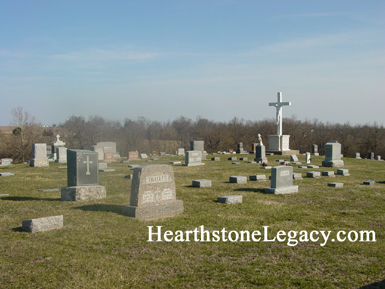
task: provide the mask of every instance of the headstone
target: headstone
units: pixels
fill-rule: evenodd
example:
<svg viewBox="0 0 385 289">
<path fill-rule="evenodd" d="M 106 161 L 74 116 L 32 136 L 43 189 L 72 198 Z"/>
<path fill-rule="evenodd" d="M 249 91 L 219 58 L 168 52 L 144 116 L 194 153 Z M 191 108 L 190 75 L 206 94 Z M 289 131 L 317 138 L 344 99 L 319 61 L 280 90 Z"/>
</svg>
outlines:
<svg viewBox="0 0 385 289">
<path fill-rule="evenodd" d="M 67 150 L 67 187 L 63 187 L 61 190 L 61 201 L 77 201 L 91 199 L 100 199 L 106 197 L 106 191 L 105 187 L 99 185 L 98 155 L 96 152 L 85 150 Z"/>
<path fill-rule="evenodd" d="M 306 162 L 307 164 L 311 163 L 311 156 L 310 152 L 306 152 Z"/>
<path fill-rule="evenodd" d="M 120 157 L 119 153 L 117 152 L 116 143 L 114 142 L 98 142 L 93 144 L 94 150 L 95 148 L 99 148 L 103 149 L 103 155 L 104 157 L 104 153 L 108 152 L 112 152 L 113 154 L 113 158 L 115 159 L 119 159 Z"/>
<path fill-rule="evenodd" d="M 206 164 L 202 163 L 202 152 L 200 151 L 187 151 L 185 155 L 185 162 L 184 166 L 195 166 L 204 165 Z"/>
<path fill-rule="evenodd" d="M 46 152 L 46 144 L 44 143 L 37 143 L 32 145 L 32 158 L 30 161 L 30 166 L 33 167 L 42 167 L 49 166 L 49 164 Z"/>
<path fill-rule="evenodd" d="M 315 165 L 307 165 L 307 168 L 319 168 L 319 166 Z"/>
<path fill-rule="evenodd" d="M 100 172 L 100 170 L 104 170 L 107 169 L 107 165 L 108 167 L 107 163 L 101 162 L 99 162 L 98 166 Z"/>
<path fill-rule="evenodd" d="M 60 163 L 66 163 L 67 161 L 67 148 L 63 147 L 58 147 L 56 148 L 56 152 L 57 160 L 56 158 L 55 162 Z"/>
<path fill-rule="evenodd" d="M 201 180 L 193 180 L 192 182 L 192 186 L 195 187 L 211 187 L 212 185 L 211 180 L 203 179 L 199 179 Z"/>
<path fill-rule="evenodd" d="M 25 231 L 33 233 L 38 232 L 45 231 L 53 229 L 57 229 L 63 227 L 63 215 L 58 215 L 60 216 L 54 216 L 41 218 L 26 220 L 22 221 L 22 230 Z"/>
<path fill-rule="evenodd" d="M 317 156 L 319 156 L 318 147 L 318 145 L 314 144 L 312 146 L 312 153 L 310 154 Z"/>
<path fill-rule="evenodd" d="M 276 110 L 277 135 L 270 135 L 269 138 L 269 151 L 289 151 L 289 141 L 290 135 L 282 135 L 282 107 L 285 106 L 291 106 L 291 102 L 283 102 L 282 99 L 282 93 L 278 91 L 277 96 L 277 102 L 269 103 L 269 106 L 273 106 L 277 109 Z"/>
<path fill-rule="evenodd" d="M 47 156 L 48 158 L 53 157 L 52 154 L 52 146 L 51 145 L 47 145 L 46 148 L 47 152 Z"/>
<path fill-rule="evenodd" d="M 239 144 L 238 142 L 237 148 L 237 152 L 236 150 L 237 154 L 241 154 L 245 153 L 243 146 L 243 144 L 241 141 Z"/>
<path fill-rule="evenodd" d="M 13 161 L 13 159 L 8 158 L 4 158 L 0 160 L 0 165 L 3 166 L 11 165 Z"/>
<path fill-rule="evenodd" d="M 300 173 L 293 173 L 293 179 L 303 179 L 302 174 Z"/>
<path fill-rule="evenodd" d="M 379 154 L 377 157 L 376 155 L 376 160 L 381 161 L 381 156 Z"/>
<path fill-rule="evenodd" d="M 255 155 L 256 155 L 255 161 L 258 163 L 267 163 L 266 153 L 265 150 L 265 146 L 263 145 L 262 138 L 260 134 L 258 134 L 258 140 L 259 142 L 257 146 L 256 147 L 256 151 Z"/>
<path fill-rule="evenodd" d="M 329 183 L 327 184 L 329 187 L 342 188 L 344 184 L 342 183 L 335 182 L 333 183 Z"/>
<path fill-rule="evenodd" d="M 91 151 L 97 152 L 98 154 L 98 160 L 100 161 L 104 161 L 104 151 L 102 147 L 92 146 L 91 147 Z"/>
<path fill-rule="evenodd" d="M 349 176 L 350 174 L 349 175 L 349 170 L 347 169 L 337 169 L 337 175 Z"/>
<path fill-rule="evenodd" d="M 232 164 L 233 164 L 237 165 L 241 163 L 239 162 L 232 162 Z"/>
<path fill-rule="evenodd" d="M 321 176 L 321 172 L 315 171 L 311 171 L 307 172 L 307 177 L 310 178 L 320 178 Z"/>
<path fill-rule="evenodd" d="M 242 203 L 242 195 L 231 195 L 227 196 L 219 197 L 217 199 L 217 202 L 222 203 L 229 204 Z"/>
<path fill-rule="evenodd" d="M 128 159 L 129 161 L 136 160 L 140 160 L 139 155 L 140 154 L 136 151 L 131 151 L 129 152 L 128 153 Z"/>
<path fill-rule="evenodd" d="M 215 161 L 220 161 L 220 157 L 214 157 L 210 160 Z"/>
<path fill-rule="evenodd" d="M 266 175 L 251 175 L 250 177 L 249 175 L 249 180 L 252 181 L 263 181 L 267 180 L 266 177 Z"/>
<path fill-rule="evenodd" d="M 145 153 L 141 153 L 140 156 L 141 159 L 147 159 L 148 157 L 149 156 Z"/>
<path fill-rule="evenodd" d="M 236 161 L 237 159 L 237 157 L 231 157 L 227 159 L 230 161 Z"/>
<path fill-rule="evenodd" d="M 375 183 L 375 181 L 373 180 L 367 180 L 362 183 L 365 185 L 374 185 Z"/>
<path fill-rule="evenodd" d="M 116 160 L 114 160 L 114 156 L 113 152 L 104 152 L 104 161 L 107 162 L 112 162 Z"/>
<path fill-rule="evenodd" d="M 277 160 L 275 161 L 280 163 L 285 161 L 282 159 L 278 159 L 280 160 Z"/>
<path fill-rule="evenodd" d="M 150 165 L 136 168 L 134 170 L 131 186 L 130 204 L 123 206 L 122 213 L 127 216 L 139 219 L 149 219 L 166 217 L 181 213 L 183 212 L 183 201 L 179 200 L 176 200 L 176 195 L 174 173 L 172 166 L 166 165 Z"/>
<path fill-rule="evenodd" d="M 290 165 L 290 162 L 286 161 L 284 161 L 279 164 L 281 165 Z"/>
<path fill-rule="evenodd" d="M 295 155 L 290 155 L 290 161 L 297 162 L 299 161 L 297 156 Z"/>
<path fill-rule="evenodd" d="M 358 152 L 355 153 L 355 158 L 357 159 L 361 159 L 360 153 Z"/>
<path fill-rule="evenodd" d="M 374 160 L 375 155 L 374 152 L 371 152 L 370 154 L 369 152 L 368 159 L 373 160 Z"/>
<path fill-rule="evenodd" d="M 160 156 L 166 156 L 166 152 L 160 152 Z"/>
<path fill-rule="evenodd" d="M 177 155 L 180 156 L 185 156 L 185 149 L 183 148 L 178 148 L 177 151 Z"/>
<path fill-rule="evenodd" d="M 289 166 L 277 166 L 272 168 L 271 181 L 271 187 L 269 188 L 265 188 L 265 192 L 267 193 L 276 194 L 287 194 L 291 193 L 298 192 L 298 186 L 294 185 L 293 184 L 293 167 Z"/>
<path fill-rule="evenodd" d="M 172 161 L 169 163 L 174 165 L 177 164 L 181 164 L 181 161 Z"/>
<path fill-rule="evenodd" d="M 1 172 L 0 175 L 2 177 L 10 176 L 14 176 L 14 173 L 6 172 Z"/>
<path fill-rule="evenodd" d="M 229 182 L 232 183 L 247 183 L 247 179 L 246 176 L 230 176 L 229 178 Z"/>
<path fill-rule="evenodd" d="M 341 144 L 336 141 L 329 141 L 325 146 L 325 159 L 326 160 L 322 161 L 322 166 L 327 167 L 340 167 L 344 166 L 344 162 L 341 158 Z"/>
<path fill-rule="evenodd" d="M 193 151 L 201 151 L 202 153 L 202 160 L 205 159 L 206 159 L 206 154 L 204 150 L 204 141 L 190 141 L 190 150 Z"/>
<path fill-rule="evenodd" d="M 251 147 L 251 153 L 254 154 L 256 153 L 256 148 L 258 144 L 259 143 L 253 143 Z"/>
<path fill-rule="evenodd" d="M 244 161 L 248 161 L 248 158 L 246 157 L 242 157 L 244 158 L 240 158 L 240 160 Z"/>
<path fill-rule="evenodd" d="M 334 171 L 323 171 L 322 174 L 322 176 L 333 177 L 335 177 Z"/>
<path fill-rule="evenodd" d="M 60 136 L 58 133 L 56 136 L 56 140 L 52 142 L 51 143 L 52 152 L 51 156 L 53 160 L 56 160 L 57 159 L 56 152 L 56 148 L 59 147 L 64 147 L 65 145 L 65 143 L 64 142 L 60 140 Z"/>
</svg>

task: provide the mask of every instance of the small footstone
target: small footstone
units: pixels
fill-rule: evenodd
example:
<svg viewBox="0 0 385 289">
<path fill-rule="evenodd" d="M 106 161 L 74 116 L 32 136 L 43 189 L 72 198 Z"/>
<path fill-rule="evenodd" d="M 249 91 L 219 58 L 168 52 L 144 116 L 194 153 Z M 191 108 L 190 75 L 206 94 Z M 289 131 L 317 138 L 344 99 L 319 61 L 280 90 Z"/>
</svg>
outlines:
<svg viewBox="0 0 385 289">
<path fill-rule="evenodd" d="M 233 164 L 237 165 L 241 163 L 239 162 L 232 162 L 232 164 Z"/>
<path fill-rule="evenodd" d="M 302 179 L 303 178 L 301 173 L 293 173 L 293 179 Z"/>
<path fill-rule="evenodd" d="M 232 183 L 247 183 L 247 177 L 245 176 L 230 176 L 229 178 L 229 182 Z"/>
<path fill-rule="evenodd" d="M 203 179 L 199 179 L 201 180 L 193 180 L 192 182 L 192 186 L 195 187 L 211 187 L 212 185 L 211 180 Z"/>
<path fill-rule="evenodd" d="M 322 174 L 322 176 L 333 177 L 335 177 L 334 171 L 323 171 Z"/>
<path fill-rule="evenodd" d="M 100 169 L 99 172 L 113 172 L 116 170 L 114 169 Z"/>
<path fill-rule="evenodd" d="M 342 188 L 344 184 L 342 183 L 338 183 L 334 182 L 336 183 L 328 183 L 327 185 L 330 187 Z"/>
<path fill-rule="evenodd" d="M 307 172 L 307 177 L 312 178 L 319 178 L 321 177 L 321 173 L 316 171 L 309 171 L 311 172 Z"/>
<path fill-rule="evenodd" d="M 228 196 L 218 197 L 217 202 L 228 204 L 242 203 L 242 195 L 230 195 Z"/>
<path fill-rule="evenodd" d="M 60 216 L 54 216 L 41 218 L 26 220 L 22 221 L 22 229 L 25 231 L 33 233 L 41 231 L 45 231 L 53 229 L 55 229 L 63 227 L 63 215 L 58 215 Z"/>
<path fill-rule="evenodd" d="M 7 176 L 13 176 L 14 174 L 15 173 L 5 172 L 4 173 L 0 173 L 0 176 L 4 177 Z"/>
<path fill-rule="evenodd" d="M 265 170 L 272 169 L 272 166 L 261 166 L 261 169 L 267 169 Z"/>
<path fill-rule="evenodd" d="M 256 181 L 267 180 L 266 175 L 251 175 L 250 177 L 249 175 L 249 180 L 252 181 Z"/>
<path fill-rule="evenodd" d="M 362 183 L 365 185 L 374 185 L 375 183 L 375 181 L 373 180 L 367 180 Z"/>
<path fill-rule="evenodd" d="M 349 175 L 349 170 L 347 169 L 337 169 L 337 175 L 349 176 L 350 174 Z"/>
<path fill-rule="evenodd" d="M 307 165 L 307 168 L 319 168 L 319 166 L 315 165 Z"/>
<path fill-rule="evenodd" d="M 181 164 L 181 161 L 171 161 L 170 164 L 175 164 L 173 165 L 177 164 Z"/>
</svg>

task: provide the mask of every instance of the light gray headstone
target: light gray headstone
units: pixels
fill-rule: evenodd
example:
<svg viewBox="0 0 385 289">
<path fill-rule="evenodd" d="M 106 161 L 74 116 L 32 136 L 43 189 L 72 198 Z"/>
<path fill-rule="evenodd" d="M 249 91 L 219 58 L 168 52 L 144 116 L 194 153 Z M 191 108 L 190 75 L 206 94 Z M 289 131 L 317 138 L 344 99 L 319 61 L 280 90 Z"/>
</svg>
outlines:
<svg viewBox="0 0 385 289">
<path fill-rule="evenodd" d="M 272 168 L 271 179 L 271 186 L 272 187 L 264 189 L 266 193 L 278 194 L 286 194 L 291 193 L 298 192 L 298 186 L 294 186 L 293 183 L 293 167 L 289 166 L 277 166 Z"/>
<path fill-rule="evenodd" d="M 350 174 L 349 175 L 349 170 L 347 169 L 337 169 L 337 175 L 349 176 Z"/>
<path fill-rule="evenodd" d="M 247 183 L 247 177 L 245 176 L 230 176 L 229 178 L 229 182 L 232 183 Z"/>
<path fill-rule="evenodd" d="M 331 183 L 326 184 L 330 187 L 342 188 L 344 184 L 342 183 L 334 182 L 332 183 Z"/>
<path fill-rule="evenodd" d="M 242 195 L 231 195 L 227 196 L 219 197 L 217 199 L 217 202 L 222 203 L 229 204 L 242 203 Z"/>
<path fill-rule="evenodd" d="M 325 146 L 325 159 L 326 160 L 322 161 L 322 166 L 327 167 L 340 167 L 344 166 L 344 163 L 342 159 L 341 161 L 341 144 L 336 141 L 329 141 Z"/>
<path fill-rule="evenodd" d="M 46 144 L 44 143 L 36 143 L 32 145 L 32 157 L 30 161 L 30 166 L 35 167 L 42 167 L 49 166 L 49 164 L 47 156 Z"/>
<path fill-rule="evenodd" d="M 310 178 L 319 178 L 321 177 L 321 173 L 316 171 L 311 171 L 307 172 L 307 177 Z"/>
<path fill-rule="evenodd" d="M 56 158 L 55 162 L 60 163 L 66 163 L 67 161 L 67 148 L 63 147 L 58 147 L 56 148 L 56 152 L 57 160 Z"/>
<path fill-rule="evenodd" d="M 299 161 L 297 156 L 295 155 L 290 155 L 290 161 L 297 162 Z"/>
<path fill-rule="evenodd" d="M 185 162 L 184 166 L 193 166 L 204 165 L 204 163 L 202 163 L 202 152 L 200 151 L 187 151 L 185 154 Z"/>
<path fill-rule="evenodd" d="M 193 180 L 192 182 L 192 186 L 195 187 L 211 187 L 212 185 L 211 180 L 203 179 L 199 179 L 201 180 Z"/>
</svg>

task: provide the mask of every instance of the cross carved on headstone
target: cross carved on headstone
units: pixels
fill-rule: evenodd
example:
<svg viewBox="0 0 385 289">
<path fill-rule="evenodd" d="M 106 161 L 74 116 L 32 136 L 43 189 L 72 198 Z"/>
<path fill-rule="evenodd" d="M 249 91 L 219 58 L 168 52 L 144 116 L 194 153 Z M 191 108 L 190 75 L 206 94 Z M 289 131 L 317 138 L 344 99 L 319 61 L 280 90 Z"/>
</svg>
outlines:
<svg viewBox="0 0 385 289">
<path fill-rule="evenodd" d="M 91 175 L 89 168 L 89 164 L 91 163 L 92 165 L 93 162 L 89 160 L 89 156 L 87 156 L 87 161 L 83 161 L 83 163 L 87 164 L 87 168 L 86 175 Z"/>
<path fill-rule="evenodd" d="M 277 134 L 278 136 L 282 135 L 282 107 L 285 106 L 291 106 L 291 102 L 282 102 L 282 94 L 283 93 L 279 92 L 277 94 L 277 102 L 269 103 L 269 106 L 273 106 L 276 107 L 276 111 L 277 129 Z"/>
</svg>

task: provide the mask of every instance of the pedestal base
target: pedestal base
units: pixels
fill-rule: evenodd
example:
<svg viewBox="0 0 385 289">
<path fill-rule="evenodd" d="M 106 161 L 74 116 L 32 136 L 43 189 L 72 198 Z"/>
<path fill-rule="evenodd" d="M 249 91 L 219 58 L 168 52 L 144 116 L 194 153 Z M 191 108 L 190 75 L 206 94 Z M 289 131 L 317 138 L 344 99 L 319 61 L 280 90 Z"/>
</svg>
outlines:
<svg viewBox="0 0 385 289">
<path fill-rule="evenodd" d="M 290 187 L 276 188 L 265 188 L 265 193 L 274 194 L 285 194 L 294 193 L 298 192 L 298 186 L 288 186 Z"/>
<path fill-rule="evenodd" d="M 340 160 L 336 160 L 332 161 L 322 161 L 322 166 L 325 167 L 343 167 L 344 165 L 344 161 Z"/>
<path fill-rule="evenodd" d="M 34 159 L 30 159 L 30 166 L 33 167 L 42 167 L 49 166 L 48 158 L 36 158 Z"/>
<path fill-rule="evenodd" d="M 140 219 L 154 219 L 158 218 L 169 217 L 183 212 L 184 209 L 182 200 L 174 200 L 176 201 L 158 203 L 139 207 L 137 206 L 124 205 L 122 208 L 122 214 L 133 218 Z"/>
<path fill-rule="evenodd" d="M 103 186 L 75 186 L 71 187 L 65 187 L 61 188 L 61 201 L 77 201 L 93 199 L 101 199 L 106 197 L 106 188 Z"/>
</svg>

